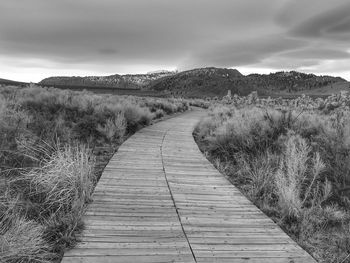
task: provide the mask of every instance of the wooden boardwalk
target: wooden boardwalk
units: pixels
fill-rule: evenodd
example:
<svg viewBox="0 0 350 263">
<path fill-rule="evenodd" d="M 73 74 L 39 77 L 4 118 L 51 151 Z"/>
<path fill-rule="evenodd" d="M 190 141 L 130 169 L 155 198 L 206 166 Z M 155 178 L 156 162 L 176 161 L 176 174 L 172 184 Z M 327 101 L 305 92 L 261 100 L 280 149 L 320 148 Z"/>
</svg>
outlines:
<svg viewBox="0 0 350 263">
<path fill-rule="evenodd" d="M 85 218 L 86 227 L 76 248 L 66 252 L 62 262 L 115 263 L 133 263 L 208 262 L 233 263 L 237 262 L 296 263 L 302 262 L 309 263 L 315 262 L 313 258 L 302 249 L 271 220 L 250 202 L 224 177 L 202 155 L 192 137 L 192 129 L 204 113 L 200 111 L 192 111 L 143 129 L 131 137 L 122 145 L 106 167 L 93 195 L 93 203 L 89 205 Z"/>
</svg>

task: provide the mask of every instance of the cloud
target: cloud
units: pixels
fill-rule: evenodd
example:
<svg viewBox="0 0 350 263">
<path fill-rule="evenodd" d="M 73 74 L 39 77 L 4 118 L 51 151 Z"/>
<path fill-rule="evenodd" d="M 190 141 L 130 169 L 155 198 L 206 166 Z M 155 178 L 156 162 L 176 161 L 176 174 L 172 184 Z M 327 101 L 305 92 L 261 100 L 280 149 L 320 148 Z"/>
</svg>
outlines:
<svg viewBox="0 0 350 263">
<path fill-rule="evenodd" d="M 179 0 L 175 1 L 153 0 L 50 0 L 12 0 L 2 2 L 0 10 L 0 72 L 33 72 L 33 79 L 38 79 L 33 68 L 46 73 L 51 69 L 53 73 L 72 74 L 84 72 L 102 74 L 132 72 L 145 72 L 165 68 L 183 68 L 213 66 L 222 67 L 250 66 L 269 67 L 273 66 L 282 70 L 287 64 L 298 66 L 305 64 L 322 67 L 324 59 L 349 60 L 347 51 L 350 29 L 350 6 L 346 0 L 310 0 L 306 1 L 292 0 Z M 288 63 L 288 57 L 292 62 Z"/>
<path fill-rule="evenodd" d="M 317 59 L 307 58 L 302 59 L 294 58 L 290 57 L 288 58 L 281 56 L 276 56 L 272 57 L 269 57 L 260 62 L 255 66 L 262 67 L 273 69 L 278 71 L 281 70 L 300 70 L 304 68 L 305 67 L 315 67 L 319 66 L 321 62 Z"/>
<path fill-rule="evenodd" d="M 350 3 L 346 0 L 335 0 L 331 1 L 319 0 L 312 0 L 304 1 L 290 0 L 284 4 L 274 17 L 274 21 L 279 25 L 285 28 L 287 34 L 294 37 L 313 38 L 324 38 L 344 40 L 348 38 L 350 30 L 349 26 L 350 20 Z"/>
<path fill-rule="evenodd" d="M 300 36 L 310 38 L 329 38 L 342 40 L 346 40 L 350 39 L 350 28 L 346 26 L 350 25 L 350 4 L 344 4 L 346 5 L 339 6 L 310 18 L 296 26 L 290 30 L 290 34 L 296 36 Z"/>
<path fill-rule="evenodd" d="M 116 49 L 112 48 L 100 48 L 99 50 L 98 48 L 98 53 L 108 55 L 114 54 L 118 53 Z"/>
<path fill-rule="evenodd" d="M 224 41 L 227 36 L 235 34 L 254 33 L 259 29 L 256 25 L 258 20 L 263 26 L 263 21 L 268 21 L 268 16 L 273 12 L 262 7 L 278 2 L 277 0 L 243 1 L 222 0 L 217 2 L 207 0 L 195 1 L 180 0 L 176 1 L 151 0 L 145 1 L 116 1 L 106 0 L 94 1 L 90 0 L 60 1 L 33 0 L 29 1 L 14 0 L 3 3 L 0 12 L 0 53 L 5 54 L 15 54 L 26 57 L 38 57 L 61 61 L 67 63 L 77 61 L 98 61 L 103 58 L 98 55 L 105 55 L 104 49 L 115 49 L 119 52 L 106 52 L 113 56 L 107 62 L 119 61 L 119 63 L 144 61 L 157 62 L 164 60 L 175 60 L 188 52 L 194 51 L 213 40 L 220 39 Z M 96 54 L 95 50 L 103 50 Z"/>
<path fill-rule="evenodd" d="M 350 53 L 346 51 L 328 48 L 319 48 L 314 47 L 310 48 L 305 48 L 298 50 L 290 51 L 280 54 L 281 57 L 284 57 L 298 59 L 316 59 L 320 60 L 327 59 L 334 59 L 334 60 L 350 58 Z"/>
<path fill-rule="evenodd" d="M 261 62 L 265 58 L 279 53 L 285 51 L 293 50 L 303 46 L 306 43 L 302 40 L 292 39 L 284 37 L 283 35 L 276 34 L 274 35 L 269 35 L 260 37 L 241 40 L 234 40 L 230 43 L 226 43 L 212 47 L 211 49 L 207 49 L 201 50 L 193 54 L 193 56 L 188 59 L 183 66 L 185 68 L 197 67 L 201 65 L 207 65 L 231 67 L 233 65 L 238 66 L 254 64 Z"/>
</svg>

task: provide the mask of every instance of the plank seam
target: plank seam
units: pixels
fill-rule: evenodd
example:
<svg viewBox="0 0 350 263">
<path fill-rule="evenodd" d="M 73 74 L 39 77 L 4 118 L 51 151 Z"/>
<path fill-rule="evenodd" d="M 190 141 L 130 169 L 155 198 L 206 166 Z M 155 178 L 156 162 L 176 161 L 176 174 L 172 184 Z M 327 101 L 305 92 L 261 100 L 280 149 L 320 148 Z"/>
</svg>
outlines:
<svg viewBox="0 0 350 263">
<path fill-rule="evenodd" d="M 170 187 L 165 169 L 164 161 L 163 156 L 163 146 L 165 138 L 168 132 L 171 128 L 170 128 L 164 133 L 160 147 L 161 159 L 162 163 L 163 171 L 165 178 L 166 183 L 169 190 L 170 195 L 179 221 L 186 240 L 187 242 L 192 255 L 195 262 L 197 263 L 197 260 L 192 247 L 185 230 L 175 201 L 172 191 Z"/>
</svg>

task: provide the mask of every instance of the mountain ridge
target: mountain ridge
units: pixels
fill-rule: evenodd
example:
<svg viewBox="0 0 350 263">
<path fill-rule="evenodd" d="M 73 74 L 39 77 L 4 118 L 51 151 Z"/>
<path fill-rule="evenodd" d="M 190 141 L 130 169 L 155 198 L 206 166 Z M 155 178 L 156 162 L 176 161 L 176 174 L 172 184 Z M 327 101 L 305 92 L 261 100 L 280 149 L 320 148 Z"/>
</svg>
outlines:
<svg viewBox="0 0 350 263">
<path fill-rule="evenodd" d="M 294 93 L 327 87 L 331 90 L 335 84 L 341 83 L 346 88 L 349 82 L 339 77 L 327 76 L 318 76 L 314 74 L 308 74 L 295 71 L 281 71 L 268 74 L 250 74 L 245 76 L 235 69 L 230 69 L 214 68 L 203 68 L 186 71 L 164 78 L 152 82 L 148 88 L 160 91 L 167 91 L 176 96 L 185 96 L 194 97 L 202 95 L 211 96 L 209 97 L 226 95 L 228 90 L 239 95 L 247 95 L 253 91 L 258 91 L 259 94 L 267 96 L 272 94 L 287 93 Z"/>
<path fill-rule="evenodd" d="M 98 86 L 103 87 L 131 88 L 139 89 L 147 85 L 152 81 L 159 78 L 165 77 L 176 73 L 174 72 L 167 72 L 163 71 L 161 72 L 156 72 L 145 74 L 129 74 L 121 75 L 117 74 L 106 76 L 88 76 L 82 77 L 78 76 L 68 77 L 62 77 L 58 76 L 46 78 L 40 81 L 39 84 L 44 85 L 62 85 L 69 86 L 67 85 L 82 86 L 86 85 L 90 87 L 94 87 Z"/>
<path fill-rule="evenodd" d="M 17 81 L 6 79 L 0 78 L 0 85 L 25 85 L 30 83 L 25 82 Z"/>
<path fill-rule="evenodd" d="M 162 70 L 143 74 L 129 74 L 121 75 L 117 74 L 106 76 L 90 76 L 82 77 L 78 76 L 68 77 L 50 77 L 44 79 L 37 84 L 44 86 L 49 86 L 69 88 L 92 88 L 96 90 L 106 88 L 110 89 L 151 91 L 156 93 L 187 97 L 208 97 L 223 96 L 227 94 L 228 90 L 231 90 L 232 94 L 246 95 L 253 91 L 257 91 L 259 95 L 265 96 L 283 94 L 298 94 L 303 93 L 330 94 L 344 89 L 349 90 L 350 88 L 349 82 L 342 78 L 324 75 L 307 74 L 295 71 L 280 71 L 268 74 L 253 74 L 243 75 L 236 69 L 226 68 L 206 67 L 204 68 L 197 68 L 179 72 Z"/>
</svg>

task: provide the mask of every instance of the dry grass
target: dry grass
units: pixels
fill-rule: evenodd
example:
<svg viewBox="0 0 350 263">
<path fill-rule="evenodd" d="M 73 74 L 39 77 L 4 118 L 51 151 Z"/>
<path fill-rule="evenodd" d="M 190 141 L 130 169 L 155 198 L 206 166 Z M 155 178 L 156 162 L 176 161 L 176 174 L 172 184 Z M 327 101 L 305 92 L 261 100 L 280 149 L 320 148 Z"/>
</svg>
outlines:
<svg viewBox="0 0 350 263">
<path fill-rule="evenodd" d="M 90 197 L 93 184 L 93 170 L 94 160 L 90 150 L 83 146 L 66 146 L 62 149 L 59 149 L 51 155 L 50 159 L 37 169 L 33 169 L 23 175 L 25 180 L 30 181 L 30 192 L 27 194 L 29 198 L 41 197 L 41 205 L 45 210 L 52 211 L 55 213 L 63 211 L 71 211 L 73 208 L 81 210 L 85 203 Z"/>
<path fill-rule="evenodd" d="M 98 124 L 97 129 L 100 133 L 104 135 L 109 141 L 110 142 L 112 142 L 116 140 L 121 140 L 124 136 L 126 132 L 127 124 L 126 119 L 123 112 L 119 112 L 114 118 L 108 119 L 104 125 Z"/>
<path fill-rule="evenodd" d="M 86 92 L 77 92 L 47 88 L 40 88 L 32 85 L 26 88 L 0 87 L 0 256 L 1 262 L 50 262 L 59 260 L 65 250 L 76 243 L 76 235 L 83 227 L 82 217 L 96 179 L 95 170 L 95 157 L 91 151 L 96 147 L 110 147 L 114 150 L 130 135 L 155 119 L 171 113 L 188 110 L 188 103 L 180 99 L 164 99 L 142 98 L 127 96 L 118 96 L 98 95 Z"/>
<path fill-rule="evenodd" d="M 350 132 L 349 112 L 333 112 L 327 115 L 319 111 L 278 110 L 273 108 L 248 106 L 238 109 L 231 106 L 217 106 L 211 109 L 209 116 L 198 124 L 194 134 L 200 147 L 214 164 L 231 178 L 232 182 L 236 185 L 259 207 L 279 224 L 300 244 L 321 262 L 342 262 L 350 252 L 350 244 L 348 235 L 350 226 L 350 198 L 348 190 L 350 186 L 350 149 L 349 144 Z"/>
<path fill-rule="evenodd" d="M 1 242 L 1 251 L 8 262 L 45 262 L 56 258 L 63 253 L 65 247 L 69 247 L 75 243 L 75 234 L 82 226 L 81 220 L 86 204 L 89 200 L 93 184 L 93 173 L 94 159 L 89 149 L 83 146 L 65 146 L 50 150 L 42 154 L 47 155 L 47 159 L 40 162 L 39 166 L 28 171 L 22 170 L 19 176 L 6 180 L 6 185 L 3 189 L 0 215 L 3 238 Z M 31 152 L 42 152 L 43 148 L 34 148 Z"/>
<path fill-rule="evenodd" d="M 29 220 L 19 214 L 11 214 L 11 212 L 7 212 L 0 221 L 0 254 L 1 262 L 12 263 L 30 263 L 49 262 L 53 255 L 50 252 L 51 247 L 44 238 L 45 227 L 42 225 L 32 220 Z"/>
</svg>

